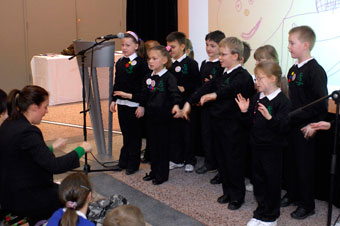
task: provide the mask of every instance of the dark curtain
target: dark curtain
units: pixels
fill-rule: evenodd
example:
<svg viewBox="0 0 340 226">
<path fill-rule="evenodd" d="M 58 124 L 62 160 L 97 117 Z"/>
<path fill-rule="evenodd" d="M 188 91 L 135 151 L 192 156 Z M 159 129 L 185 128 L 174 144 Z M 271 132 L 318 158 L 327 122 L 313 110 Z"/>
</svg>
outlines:
<svg viewBox="0 0 340 226">
<path fill-rule="evenodd" d="M 127 10 L 126 17 L 127 25 L 126 29 L 136 32 L 140 37 L 143 41 L 152 40 L 156 40 L 165 46 L 166 42 L 166 37 L 169 33 L 173 31 L 177 31 L 178 27 L 178 21 L 177 0 L 127 0 Z"/>
</svg>

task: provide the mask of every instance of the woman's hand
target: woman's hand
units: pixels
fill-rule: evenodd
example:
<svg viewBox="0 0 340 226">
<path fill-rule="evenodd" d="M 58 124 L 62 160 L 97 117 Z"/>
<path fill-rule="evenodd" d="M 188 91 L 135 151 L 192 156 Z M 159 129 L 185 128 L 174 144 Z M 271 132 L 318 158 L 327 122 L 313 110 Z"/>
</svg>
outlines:
<svg viewBox="0 0 340 226">
<path fill-rule="evenodd" d="M 240 111 L 244 113 L 248 111 L 249 105 L 249 98 L 245 99 L 240 92 L 235 99 L 235 100 L 238 105 L 240 109 Z"/>
<path fill-rule="evenodd" d="M 136 118 L 140 118 L 144 116 L 145 111 L 144 107 L 141 106 L 137 107 L 137 108 L 135 112 Z"/>
<path fill-rule="evenodd" d="M 63 148 L 66 146 L 67 139 L 63 138 L 59 138 L 52 144 L 53 150 L 54 150 L 58 149 Z"/>
<path fill-rule="evenodd" d="M 87 153 L 92 151 L 92 146 L 89 142 L 85 142 L 85 141 L 79 146 L 82 147 L 85 151 Z"/>
</svg>

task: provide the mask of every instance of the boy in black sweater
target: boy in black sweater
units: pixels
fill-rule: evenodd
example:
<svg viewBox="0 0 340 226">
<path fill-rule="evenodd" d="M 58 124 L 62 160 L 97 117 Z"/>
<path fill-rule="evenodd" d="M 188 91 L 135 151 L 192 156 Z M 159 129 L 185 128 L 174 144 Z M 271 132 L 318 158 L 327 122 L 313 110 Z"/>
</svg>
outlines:
<svg viewBox="0 0 340 226">
<path fill-rule="evenodd" d="M 219 74 L 221 74 L 221 70 L 223 70 L 219 61 L 218 55 L 219 53 L 219 42 L 226 36 L 222 31 L 217 30 L 207 34 L 205 38 L 206 44 L 206 51 L 209 58 L 203 61 L 200 68 L 200 72 L 202 84 L 204 84 L 215 78 Z M 201 127 L 202 147 L 205 159 L 204 161 L 204 165 L 197 169 L 195 173 L 203 174 L 209 171 L 213 171 L 217 169 L 216 153 L 213 148 L 212 141 L 212 133 L 210 116 L 209 109 L 209 104 L 207 104 L 201 108 Z"/>
<path fill-rule="evenodd" d="M 223 74 L 218 76 L 210 82 L 206 84 L 193 94 L 183 108 L 183 114 L 186 119 L 191 108 L 191 104 L 199 103 L 203 106 L 206 102 L 211 102 L 210 112 L 212 123 L 212 129 L 214 146 L 217 151 L 218 168 L 222 178 L 223 195 L 216 200 L 222 204 L 229 202 L 228 209 L 233 210 L 239 209 L 244 202 L 245 190 L 244 177 L 246 142 L 243 142 L 247 132 L 238 119 L 240 111 L 234 99 L 239 92 L 247 98 L 251 97 L 254 93 L 254 87 L 253 80 L 250 74 L 241 66 L 240 62 L 243 55 L 243 43 L 238 39 L 234 37 L 229 37 L 220 41 L 219 46 L 220 61 L 221 65 L 224 69 Z"/>
<path fill-rule="evenodd" d="M 305 139 L 301 129 L 309 123 L 319 121 L 323 119 L 327 113 L 328 109 L 328 103 L 326 98 L 325 100 L 301 111 L 291 116 L 290 121 L 291 128 L 288 139 L 289 147 L 287 154 L 286 168 L 287 172 L 287 193 L 281 201 L 281 207 L 287 206 L 293 203 L 298 203 L 297 209 L 291 213 L 291 217 L 298 219 L 303 219 L 315 213 L 314 190 L 315 143 L 315 138 Z M 327 76 L 324 70 L 311 55 L 311 51 L 314 45 L 316 37 L 314 32 L 309 26 L 301 26 L 290 29 L 289 36 L 289 44 L 288 48 L 292 57 L 298 60 L 297 64 L 293 65 L 290 69 L 287 76 L 289 88 L 289 96 L 293 111 L 320 98 L 327 95 Z"/>
<path fill-rule="evenodd" d="M 177 78 L 177 85 L 181 93 L 182 99 L 183 101 L 180 106 L 182 108 L 184 103 L 200 85 L 200 76 L 198 68 L 198 63 L 184 54 L 186 37 L 184 33 L 180 32 L 172 32 L 166 37 L 167 45 L 171 47 L 172 67 L 168 70 Z M 172 135 L 170 162 L 169 168 L 172 169 L 179 167 L 183 167 L 185 162 L 185 172 L 192 172 L 196 163 L 196 159 L 194 153 L 194 146 L 193 137 L 195 125 L 191 122 L 181 119 L 173 119 L 171 137 Z M 195 117 L 198 117 L 195 112 Z"/>
</svg>

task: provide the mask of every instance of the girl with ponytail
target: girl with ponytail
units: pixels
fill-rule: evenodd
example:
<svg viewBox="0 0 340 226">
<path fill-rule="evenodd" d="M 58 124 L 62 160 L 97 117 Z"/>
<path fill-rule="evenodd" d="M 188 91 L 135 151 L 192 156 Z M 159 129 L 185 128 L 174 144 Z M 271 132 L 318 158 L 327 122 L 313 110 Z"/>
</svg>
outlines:
<svg viewBox="0 0 340 226">
<path fill-rule="evenodd" d="M 53 214 L 48 223 L 47 226 L 94 226 L 95 224 L 87 219 L 86 214 L 91 197 L 91 186 L 89 181 L 87 177 L 84 173 L 75 173 L 66 177 L 62 182 L 59 189 L 59 198 L 64 207 L 59 209 Z"/>
</svg>

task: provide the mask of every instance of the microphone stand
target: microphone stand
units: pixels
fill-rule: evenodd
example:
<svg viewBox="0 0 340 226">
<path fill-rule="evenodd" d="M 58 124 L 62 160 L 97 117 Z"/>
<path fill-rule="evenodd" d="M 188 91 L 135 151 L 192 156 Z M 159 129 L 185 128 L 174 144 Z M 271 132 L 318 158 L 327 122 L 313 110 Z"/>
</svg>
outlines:
<svg viewBox="0 0 340 226">
<path fill-rule="evenodd" d="M 83 133 L 84 141 L 87 141 L 87 136 L 86 119 L 86 115 L 89 110 L 90 109 L 86 109 L 86 101 L 85 94 L 86 96 L 85 87 L 85 57 L 86 59 L 85 53 L 89 50 L 94 48 L 95 47 L 108 40 L 109 39 L 104 39 L 103 41 L 97 42 L 91 46 L 78 52 L 78 53 L 70 57 L 69 60 L 73 59 L 74 57 L 81 56 L 82 79 L 82 98 L 83 110 L 79 113 L 83 114 Z M 91 166 L 88 163 L 88 159 L 87 152 L 85 152 L 85 163 L 83 169 L 86 175 L 91 172 L 110 171 L 112 171 L 112 169 L 101 169 L 91 170 Z"/>
<path fill-rule="evenodd" d="M 322 97 L 308 104 L 289 113 L 289 117 L 313 105 L 331 97 L 334 101 L 336 105 L 335 129 L 335 131 L 333 147 L 331 158 L 330 171 L 330 185 L 329 196 L 328 209 L 327 226 L 331 226 L 332 211 L 332 207 L 334 188 L 335 177 L 336 169 L 337 155 L 336 150 L 337 152 L 338 134 L 338 130 L 339 110 L 340 90 L 336 91 L 333 91 L 332 94 Z"/>
</svg>

